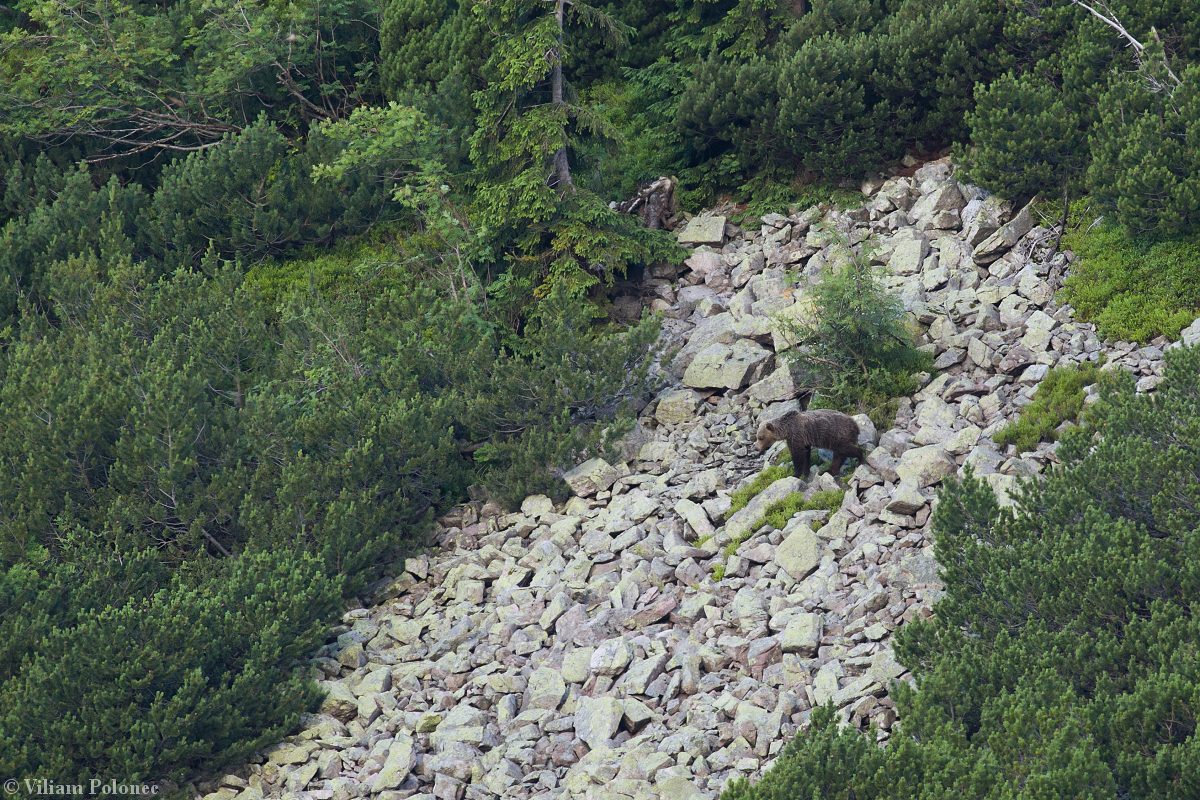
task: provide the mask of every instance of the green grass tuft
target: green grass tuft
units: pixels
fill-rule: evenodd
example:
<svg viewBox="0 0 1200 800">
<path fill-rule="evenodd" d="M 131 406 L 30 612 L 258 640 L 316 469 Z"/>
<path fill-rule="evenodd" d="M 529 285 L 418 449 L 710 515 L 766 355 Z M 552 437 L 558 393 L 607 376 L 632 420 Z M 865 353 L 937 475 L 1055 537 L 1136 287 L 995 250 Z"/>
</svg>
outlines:
<svg viewBox="0 0 1200 800">
<path fill-rule="evenodd" d="M 1056 429 L 1064 422 L 1077 420 L 1083 409 L 1084 401 L 1084 387 L 1096 382 L 1100 376 L 1100 365 L 1092 362 L 1081 365 L 1072 365 L 1051 369 L 1040 384 L 1032 402 L 1022 410 L 1020 418 L 999 431 L 993 438 L 998 445 L 1015 444 L 1018 453 L 1034 450 L 1041 441 L 1054 439 Z"/>
<path fill-rule="evenodd" d="M 769 507 L 760 521 L 752 529 L 756 529 L 764 524 L 769 524 L 775 528 L 783 528 L 793 515 L 803 511 L 826 510 L 832 513 L 840 508 L 845 492 L 844 490 L 828 490 L 815 493 L 806 500 L 803 493 L 795 493 Z"/>
<path fill-rule="evenodd" d="M 756 476 L 750 483 L 732 493 L 731 498 L 731 505 L 727 513 L 726 518 L 746 507 L 752 499 L 773 483 L 792 474 L 790 459 L 788 463 L 769 467 Z"/>
<path fill-rule="evenodd" d="M 722 552 L 725 559 L 735 555 L 737 550 L 753 533 L 766 524 L 778 529 L 784 527 L 794 514 L 805 511 L 824 510 L 832 513 L 840 509 L 846 490 L 826 490 L 813 493 L 811 497 L 806 499 L 803 492 L 796 492 L 771 505 L 765 512 L 763 517 L 750 527 L 744 536 L 731 540 L 724 548 Z M 714 580 L 719 580 L 725 575 L 725 565 L 722 561 L 715 566 L 713 572 Z"/>
</svg>

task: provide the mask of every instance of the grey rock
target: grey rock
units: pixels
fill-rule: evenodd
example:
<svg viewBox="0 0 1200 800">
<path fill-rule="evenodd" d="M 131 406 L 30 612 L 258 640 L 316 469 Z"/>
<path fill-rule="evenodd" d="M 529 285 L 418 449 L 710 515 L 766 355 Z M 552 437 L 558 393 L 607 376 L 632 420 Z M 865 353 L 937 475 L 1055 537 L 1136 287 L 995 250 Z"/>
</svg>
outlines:
<svg viewBox="0 0 1200 800">
<path fill-rule="evenodd" d="M 607 490 L 622 474 L 602 458 L 592 458 L 563 474 L 563 479 L 577 496 L 584 497 L 589 497 L 600 491 Z"/>
<path fill-rule="evenodd" d="M 990 264 L 995 261 L 1014 246 L 1033 228 L 1034 224 L 1031 207 L 1035 201 L 1031 201 L 1028 205 L 1021 210 L 1011 221 L 1002 226 L 975 247 L 972 257 L 976 264 L 985 265 Z"/>
<path fill-rule="evenodd" d="M 679 243 L 687 245 L 720 245 L 724 240 L 726 221 L 725 216 L 709 215 L 701 215 L 692 218 L 677 236 Z"/>
<path fill-rule="evenodd" d="M 821 545 L 816 535 L 808 525 L 798 524 L 778 547 L 775 557 L 776 564 L 796 580 L 801 580 L 806 577 L 819 565 L 821 557 Z"/>
<path fill-rule="evenodd" d="M 685 385 L 695 388 L 722 388 L 734 390 L 741 389 L 756 376 L 757 372 L 771 357 L 771 352 L 751 341 L 740 340 L 731 345 L 715 343 L 700 352 L 688 367 L 683 376 Z"/>
</svg>

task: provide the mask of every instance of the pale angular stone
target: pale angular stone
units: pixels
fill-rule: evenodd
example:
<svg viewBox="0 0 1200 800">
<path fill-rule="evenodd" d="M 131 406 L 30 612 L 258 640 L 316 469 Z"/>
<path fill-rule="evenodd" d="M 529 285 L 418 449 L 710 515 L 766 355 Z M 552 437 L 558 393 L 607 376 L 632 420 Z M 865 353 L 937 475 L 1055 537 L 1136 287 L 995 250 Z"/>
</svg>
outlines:
<svg viewBox="0 0 1200 800">
<path fill-rule="evenodd" d="M 564 680 L 569 683 L 584 683 L 590 675 L 590 664 L 594 649 L 590 647 L 583 647 L 572 650 L 563 656 L 561 674 Z"/>
<path fill-rule="evenodd" d="M 985 369 L 991 369 L 993 362 L 993 351 L 985 344 L 979 336 L 974 336 L 968 340 L 967 349 L 967 353 L 973 363 L 978 367 Z"/>
<path fill-rule="evenodd" d="M 615 676 L 621 674 L 632 661 L 632 652 L 628 642 L 621 638 L 613 638 L 600 643 L 593 652 L 590 661 L 590 668 L 593 673 L 601 675 Z"/>
<path fill-rule="evenodd" d="M 575 714 L 574 727 L 577 737 L 586 743 L 593 750 L 608 746 L 618 730 L 625 711 L 622 701 L 612 697 L 581 697 Z"/>
<path fill-rule="evenodd" d="M 868 415 L 864 414 L 857 414 L 852 417 L 859 429 L 858 444 L 865 446 L 867 450 L 878 441 L 878 433 L 875 425 Z"/>
<path fill-rule="evenodd" d="M 896 243 L 888 263 L 888 270 L 897 275 L 911 275 L 919 273 L 922 265 L 930 250 L 929 241 L 922 235 L 916 234 L 910 237 L 902 239 Z"/>
<path fill-rule="evenodd" d="M 1036 310 L 1025 322 L 1025 333 L 1021 340 L 1022 345 L 1034 354 L 1044 352 L 1047 348 L 1053 331 L 1057 326 L 1057 321 L 1041 310 Z"/>
<path fill-rule="evenodd" d="M 707 539 L 715 536 L 715 529 L 704 510 L 701 506 L 685 498 L 679 500 L 673 508 L 688 524 L 699 539 Z"/>
<path fill-rule="evenodd" d="M 764 404 L 794 399 L 798 396 L 799 391 L 792 378 L 791 371 L 786 367 L 779 367 L 765 378 L 750 386 L 747 393 L 757 401 Z"/>
<path fill-rule="evenodd" d="M 931 192 L 921 197 L 908 212 L 908 219 L 921 230 L 932 228 L 945 229 L 957 228 L 961 223 L 960 212 L 966 203 L 956 183 L 952 181 L 948 181 Z"/>
<path fill-rule="evenodd" d="M 934 485 L 957 470 L 956 463 L 947 455 L 943 445 L 932 444 L 906 451 L 901 457 L 896 467 L 896 472 L 901 481 L 910 483 L 919 489 Z"/>
<path fill-rule="evenodd" d="M 1011 221 L 1003 225 L 974 248 L 972 258 L 976 264 L 985 265 L 992 263 L 1009 250 L 1027 234 L 1034 226 L 1032 207 L 1035 200 L 1026 205 Z"/>
<path fill-rule="evenodd" d="M 801 580 L 806 577 L 819 565 L 821 556 L 821 545 L 814 532 L 807 525 L 799 524 L 778 547 L 775 557 L 776 563 L 794 579 Z"/>
<path fill-rule="evenodd" d="M 907 482 L 901 482 L 893 491 L 890 499 L 886 507 L 888 511 L 905 516 L 911 516 L 926 506 L 928 502 L 915 485 Z"/>
<path fill-rule="evenodd" d="M 714 215 L 701 215 L 692 218 L 677 236 L 679 243 L 687 245 L 719 245 L 723 243 L 726 223 L 726 217 Z"/>
<path fill-rule="evenodd" d="M 723 259 L 719 253 L 711 251 L 698 250 L 685 260 L 685 264 L 694 272 L 705 278 L 715 273 L 721 272 L 724 268 Z"/>
<path fill-rule="evenodd" d="M 814 655 L 820 644 L 821 634 L 821 616 L 814 613 L 798 613 L 793 616 L 784 629 L 781 636 L 781 646 L 784 653 L 797 653 L 807 656 Z"/>
<path fill-rule="evenodd" d="M 548 668 L 542 668 L 534 671 L 529 677 L 524 699 L 523 708 L 555 710 L 561 705 L 566 693 L 566 686 L 563 676 L 559 671 Z"/>
<path fill-rule="evenodd" d="M 973 249 L 998 230 L 1004 223 L 1012 212 L 1011 203 L 995 195 L 991 195 L 980 200 L 969 203 L 962 213 L 963 221 L 966 227 L 963 233 L 963 239 Z"/>
<path fill-rule="evenodd" d="M 381 771 L 376 775 L 372 785 L 372 790 L 377 792 L 392 789 L 398 789 L 411 772 L 415 764 L 414 741 L 410 736 L 402 735 L 397 735 L 390 746 Z"/>
<path fill-rule="evenodd" d="M 677 425 L 693 421 L 702 398 L 701 394 L 688 389 L 680 389 L 665 393 L 659 399 L 655 412 L 655 418 L 660 422 L 667 425 Z"/>
<path fill-rule="evenodd" d="M 684 373 L 683 380 L 685 385 L 695 388 L 721 388 L 737 390 L 745 386 L 771 357 L 771 352 L 750 340 L 739 340 L 732 345 L 715 343 L 700 351 Z"/>
<path fill-rule="evenodd" d="M 691 779 L 681 776 L 672 776 L 655 784 L 655 792 L 661 800 L 704 800 L 708 796 L 699 790 Z"/>
<path fill-rule="evenodd" d="M 563 474 L 563 479 L 577 496 L 584 497 L 589 497 L 600 491 L 607 490 L 620 476 L 620 472 L 605 460 L 597 457 L 588 460 Z"/>
</svg>

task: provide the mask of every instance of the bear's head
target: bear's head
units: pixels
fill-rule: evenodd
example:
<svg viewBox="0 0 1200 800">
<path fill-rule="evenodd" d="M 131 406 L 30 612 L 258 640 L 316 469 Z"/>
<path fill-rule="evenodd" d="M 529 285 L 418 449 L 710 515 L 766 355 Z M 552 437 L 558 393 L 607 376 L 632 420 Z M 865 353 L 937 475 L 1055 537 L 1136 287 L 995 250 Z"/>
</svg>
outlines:
<svg viewBox="0 0 1200 800">
<path fill-rule="evenodd" d="M 763 422 L 758 429 L 755 442 L 755 446 L 760 453 L 763 452 L 773 444 L 783 438 L 782 434 L 774 422 Z"/>
</svg>

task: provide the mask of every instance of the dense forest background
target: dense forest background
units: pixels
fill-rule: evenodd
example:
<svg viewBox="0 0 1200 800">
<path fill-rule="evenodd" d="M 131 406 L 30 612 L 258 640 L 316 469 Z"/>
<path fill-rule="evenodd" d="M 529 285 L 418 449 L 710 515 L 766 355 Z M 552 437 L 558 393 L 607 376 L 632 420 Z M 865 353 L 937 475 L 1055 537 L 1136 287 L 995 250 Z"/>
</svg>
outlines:
<svg viewBox="0 0 1200 800">
<path fill-rule="evenodd" d="M 726 193 L 758 209 L 835 196 L 832 189 L 901 160 L 951 148 L 971 180 L 1018 201 L 1038 195 L 1088 209 L 1109 244 L 1091 298 L 1116 336 L 1132 328 L 1150 306 L 1163 318 L 1140 337 L 1175 329 L 1200 305 L 1195 236 L 1200 226 L 1200 18 L 1190 0 L 1121 0 L 1095 5 L 1059 0 L 722 0 L 573 4 L 535 0 L 353 0 L 300 4 L 261 0 L 14 0 L 0 9 L 0 774 L 182 779 L 241 757 L 292 728 L 315 699 L 315 687 L 293 669 L 348 598 L 362 594 L 392 555 L 419 544 L 431 518 L 472 490 L 509 502 L 533 491 L 559 491 L 558 470 L 610 441 L 652 388 L 655 320 L 617 325 L 609 311 L 611 288 L 620 277 L 678 255 L 672 238 L 608 207 L 657 175 L 677 175 L 683 207 L 693 210 Z"/>
</svg>

